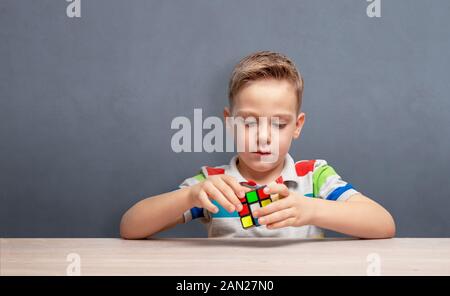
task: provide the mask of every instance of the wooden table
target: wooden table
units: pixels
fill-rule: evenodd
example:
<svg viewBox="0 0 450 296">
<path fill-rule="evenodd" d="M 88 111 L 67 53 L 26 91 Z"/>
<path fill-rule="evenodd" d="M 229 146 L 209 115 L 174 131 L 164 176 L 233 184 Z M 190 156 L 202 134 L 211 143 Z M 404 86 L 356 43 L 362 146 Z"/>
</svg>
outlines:
<svg viewBox="0 0 450 296">
<path fill-rule="evenodd" d="M 401 238 L 380 240 L 328 239 L 316 240 L 253 238 L 249 239 L 156 239 L 136 241 L 130 241 L 118 239 L 0 239 L 0 275 L 75 275 L 79 272 L 83 275 L 307 275 L 360 275 L 375 274 L 388 275 L 450 275 L 450 238 L 423 239 L 419 238 Z"/>
</svg>

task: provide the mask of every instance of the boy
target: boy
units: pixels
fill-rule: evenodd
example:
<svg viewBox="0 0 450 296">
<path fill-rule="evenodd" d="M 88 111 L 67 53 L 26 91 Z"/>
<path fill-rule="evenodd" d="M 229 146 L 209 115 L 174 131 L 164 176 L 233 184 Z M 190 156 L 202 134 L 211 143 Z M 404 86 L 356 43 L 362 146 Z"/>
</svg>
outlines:
<svg viewBox="0 0 450 296">
<path fill-rule="evenodd" d="M 180 189 L 142 200 L 127 211 L 122 218 L 120 232 L 122 237 L 128 239 L 145 238 L 181 223 L 185 223 L 198 218 L 208 226 L 208 237 L 280 237 L 315 238 L 323 236 L 321 227 L 359 238 L 389 238 L 395 235 L 395 225 L 392 216 L 380 205 L 358 192 L 348 183 L 344 181 L 325 160 L 311 160 L 295 162 L 288 153 L 292 140 L 299 137 L 305 120 L 305 114 L 301 112 L 303 80 L 292 61 L 288 57 L 276 52 L 263 51 L 251 54 L 240 61 L 233 71 L 229 84 L 229 106 L 224 109 L 225 120 L 237 116 L 244 119 L 243 129 L 247 131 L 253 126 L 261 124 L 257 118 L 276 118 L 275 123 L 270 122 L 270 128 L 259 128 L 257 134 L 243 133 L 242 140 L 245 148 L 232 158 L 230 164 L 218 167 L 204 166 L 199 174 L 187 179 L 180 185 Z M 267 185 L 263 191 L 267 194 L 277 194 L 279 199 L 253 212 L 261 226 L 243 229 L 238 213 L 244 209 L 240 200 L 250 188 L 258 185 Z M 262 161 L 270 155 L 274 161 Z M 272 137 L 273 129 L 276 128 L 277 137 Z M 255 149 L 248 149 L 253 142 Z"/>
</svg>

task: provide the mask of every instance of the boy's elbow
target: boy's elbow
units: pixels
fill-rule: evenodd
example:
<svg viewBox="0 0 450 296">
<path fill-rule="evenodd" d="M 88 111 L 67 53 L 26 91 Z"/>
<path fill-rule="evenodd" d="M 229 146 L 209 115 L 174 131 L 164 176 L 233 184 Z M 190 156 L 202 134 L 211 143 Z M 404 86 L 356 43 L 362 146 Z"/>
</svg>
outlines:
<svg viewBox="0 0 450 296">
<path fill-rule="evenodd" d="M 395 237 L 396 233 L 396 225 L 394 220 L 392 216 L 389 213 L 390 223 L 389 221 L 388 226 L 386 232 L 386 238 L 391 238 Z"/>
<path fill-rule="evenodd" d="M 134 239 L 138 239 L 141 238 L 137 236 L 135 232 L 134 234 L 133 232 L 127 221 L 126 216 L 124 215 L 121 220 L 120 225 L 120 237 L 123 239 L 131 240 Z"/>
<path fill-rule="evenodd" d="M 395 237 L 396 233 L 396 227 L 395 222 L 392 216 L 388 213 L 387 212 L 387 216 L 385 224 L 380 230 L 379 233 L 376 238 L 383 239 L 387 239 Z"/>
<path fill-rule="evenodd" d="M 136 238 L 132 236 L 131 233 L 128 232 L 125 228 L 121 226 L 120 229 L 120 236 L 122 239 L 131 240 L 129 239 L 134 239 Z"/>
<path fill-rule="evenodd" d="M 360 236 L 356 236 L 363 239 L 387 239 L 395 237 L 396 233 L 396 227 L 395 222 L 392 216 L 387 212 L 386 211 L 387 216 L 383 219 L 375 220 L 378 221 L 370 226 L 370 230 L 368 229 L 366 233 Z"/>
<path fill-rule="evenodd" d="M 132 240 L 142 239 L 147 238 L 142 236 L 137 234 L 138 233 L 134 233 L 126 228 L 121 226 L 120 229 L 120 236 L 122 239 L 131 240 Z"/>
<path fill-rule="evenodd" d="M 156 233 L 152 231 L 148 232 L 147 230 L 140 229 L 139 227 L 136 227 L 136 224 L 128 220 L 125 216 L 125 214 L 120 223 L 120 236 L 122 239 L 131 240 L 147 239 L 148 238 L 155 234 Z"/>
<path fill-rule="evenodd" d="M 123 239 L 133 239 L 133 238 L 129 232 L 123 220 L 123 218 L 120 224 L 120 237 Z"/>
<path fill-rule="evenodd" d="M 396 225 L 393 217 L 388 210 L 380 206 L 381 211 L 379 213 L 379 218 L 375 220 L 378 221 L 374 237 L 372 238 L 379 239 L 387 239 L 395 237 L 396 233 Z"/>
</svg>

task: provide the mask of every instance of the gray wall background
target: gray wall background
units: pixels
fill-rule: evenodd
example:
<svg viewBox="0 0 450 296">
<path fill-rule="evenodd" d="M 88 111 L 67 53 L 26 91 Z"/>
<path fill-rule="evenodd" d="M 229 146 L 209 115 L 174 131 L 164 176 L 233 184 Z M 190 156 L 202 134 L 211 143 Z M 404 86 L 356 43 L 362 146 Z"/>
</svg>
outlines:
<svg viewBox="0 0 450 296">
<path fill-rule="evenodd" d="M 116 237 L 121 216 L 127 208 L 142 198 L 175 189 L 182 180 L 196 172 L 202 164 L 216 165 L 227 163 L 231 155 L 202 153 L 176 154 L 170 150 L 171 120 L 180 115 L 192 118 L 194 108 L 203 108 L 204 117 L 222 114 L 230 71 L 239 59 L 251 52 L 263 49 L 280 51 L 293 58 L 305 77 L 304 110 L 308 116 L 302 138 L 294 144 L 291 153 L 296 159 L 323 158 L 333 165 L 342 176 L 361 191 L 387 207 L 396 218 L 399 236 L 450 237 L 450 183 L 448 177 L 450 165 L 450 57 L 450 2 L 446 0 L 423 1 L 417 0 L 382 1 L 382 19 L 371 19 L 365 14 L 367 2 L 363 0 L 251 1 L 156 1 L 82 0 L 82 18 L 70 20 L 65 13 L 67 1 L 0 0 L 0 232 L 2 237 Z M 167 232 L 163 236 L 206 236 L 203 226 L 196 221 Z"/>
</svg>

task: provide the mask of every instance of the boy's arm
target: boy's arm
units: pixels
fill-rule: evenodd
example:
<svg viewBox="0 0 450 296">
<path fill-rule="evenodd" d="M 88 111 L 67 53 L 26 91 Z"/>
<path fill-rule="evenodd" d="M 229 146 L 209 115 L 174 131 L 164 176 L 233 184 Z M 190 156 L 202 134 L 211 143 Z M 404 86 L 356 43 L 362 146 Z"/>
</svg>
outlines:
<svg viewBox="0 0 450 296">
<path fill-rule="evenodd" d="M 374 201 L 360 193 L 352 195 L 347 201 L 340 202 L 318 199 L 312 199 L 314 210 L 311 220 L 311 224 L 324 228 L 352 236 L 362 238 L 390 238 L 395 236 L 395 225 L 394 220 L 388 211 Z"/>
<path fill-rule="evenodd" d="M 393 219 L 389 212 L 376 202 L 368 198 L 359 193 L 351 195 L 346 201 L 340 202 L 315 198 L 304 197 L 294 192 L 290 192 L 284 184 L 274 184 L 266 187 L 267 193 L 272 194 L 276 193 L 280 194 L 283 198 L 260 209 L 252 214 L 259 219 L 259 224 L 265 224 L 270 229 L 275 229 L 283 227 L 292 226 L 314 225 L 323 228 L 335 231 L 352 236 L 362 238 L 389 238 L 395 236 L 395 224 Z"/>
<path fill-rule="evenodd" d="M 211 202 L 214 200 L 229 212 L 240 211 L 242 208 L 239 198 L 242 198 L 249 189 L 238 183 L 233 177 L 225 175 L 213 175 L 195 184 L 178 190 L 147 198 L 137 203 L 123 215 L 120 227 L 120 233 L 122 238 L 131 239 L 145 238 L 176 225 L 176 224 L 184 222 L 184 213 L 188 210 L 194 207 L 204 208 L 213 213 L 217 213 L 220 209 Z"/>
<path fill-rule="evenodd" d="M 120 226 L 120 234 L 122 238 L 129 239 L 139 239 L 146 238 L 156 233 L 174 226 L 179 223 L 183 223 L 184 221 L 183 213 L 187 210 L 193 207 L 192 201 L 190 197 L 190 188 L 186 187 L 178 190 L 147 198 L 137 203 L 132 207 L 123 215 Z"/>
</svg>

